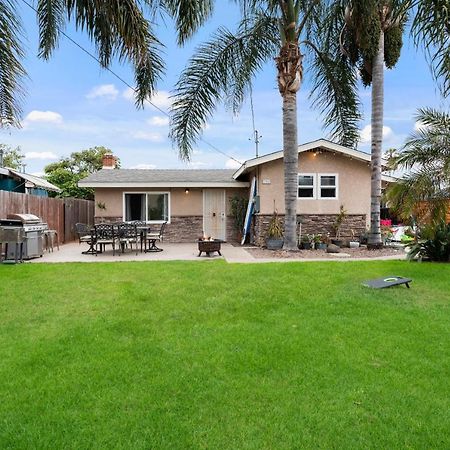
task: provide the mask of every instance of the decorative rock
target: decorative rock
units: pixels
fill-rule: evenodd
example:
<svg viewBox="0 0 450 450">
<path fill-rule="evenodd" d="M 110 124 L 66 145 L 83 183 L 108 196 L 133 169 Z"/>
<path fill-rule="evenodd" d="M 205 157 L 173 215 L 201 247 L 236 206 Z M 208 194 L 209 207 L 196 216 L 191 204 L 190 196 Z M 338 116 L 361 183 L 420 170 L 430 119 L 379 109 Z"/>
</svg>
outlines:
<svg viewBox="0 0 450 450">
<path fill-rule="evenodd" d="M 341 250 L 340 249 L 337 245 L 331 244 L 329 244 L 327 248 L 327 253 L 340 253 Z"/>
</svg>

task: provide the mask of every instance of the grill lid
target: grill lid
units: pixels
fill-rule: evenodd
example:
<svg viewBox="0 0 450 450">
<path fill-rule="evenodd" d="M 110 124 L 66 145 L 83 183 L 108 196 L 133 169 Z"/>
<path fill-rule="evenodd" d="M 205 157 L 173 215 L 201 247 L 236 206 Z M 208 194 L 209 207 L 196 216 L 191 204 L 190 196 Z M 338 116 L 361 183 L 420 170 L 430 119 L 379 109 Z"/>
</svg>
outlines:
<svg viewBox="0 0 450 450">
<path fill-rule="evenodd" d="M 20 221 L 23 223 L 29 223 L 27 224 L 36 223 L 40 223 L 41 219 L 37 216 L 32 214 L 8 214 L 7 217 L 9 219 L 15 219 Z"/>
</svg>

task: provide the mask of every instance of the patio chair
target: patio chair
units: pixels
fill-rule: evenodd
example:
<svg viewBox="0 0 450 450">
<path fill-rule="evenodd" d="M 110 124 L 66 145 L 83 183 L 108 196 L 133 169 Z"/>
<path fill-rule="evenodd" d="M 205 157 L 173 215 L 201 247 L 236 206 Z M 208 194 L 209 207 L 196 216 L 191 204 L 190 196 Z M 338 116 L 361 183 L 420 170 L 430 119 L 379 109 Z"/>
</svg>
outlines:
<svg viewBox="0 0 450 450">
<path fill-rule="evenodd" d="M 163 240 L 165 228 L 167 222 L 163 222 L 165 223 L 162 223 L 160 229 L 157 231 L 153 231 L 149 230 L 145 235 L 145 252 L 149 251 L 150 252 L 154 251 L 158 252 L 163 250 L 155 245 L 156 241 L 162 242 Z M 149 248 L 147 250 L 147 243 L 149 244 Z"/>
<path fill-rule="evenodd" d="M 132 251 L 133 248 L 133 244 L 135 244 L 136 252 L 136 256 L 138 253 L 138 243 L 140 240 L 138 231 L 136 225 L 131 223 L 122 223 L 118 225 L 118 232 L 119 240 L 122 250 L 123 254 L 126 248 L 129 244 Z"/>
<path fill-rule="evenodd" d="M 113 252 L 113 256 L 115 256 L 115 252 L 116 244 L 120 245 L 119 235 L 115 228 L 112 224 L 99 224 L 94 226 L 95 236 L 94 235 L 95 247 L 96 255 L 103 252 L 107 245 L 112 245 Z M 100 252 L 98 251 L 100 246 Z"/>
<path fill-rule="evenodd" d="M 75 226 L 76 233 L 78 237 L 80 245 L 83 241 L 85 244 L 85 242 L 89 243 L 91 239 L 91 235 L 90 230 L 87 224 L 81 223 L 76 223 Z"/>
</svg>

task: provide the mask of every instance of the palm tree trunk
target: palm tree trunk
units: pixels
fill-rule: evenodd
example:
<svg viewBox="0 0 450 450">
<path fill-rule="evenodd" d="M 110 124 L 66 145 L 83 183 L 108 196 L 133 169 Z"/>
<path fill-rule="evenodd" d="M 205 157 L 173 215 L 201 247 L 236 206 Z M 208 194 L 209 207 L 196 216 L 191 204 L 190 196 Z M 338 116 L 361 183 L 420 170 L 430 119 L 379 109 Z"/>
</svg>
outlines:
<svg viewBox="0 0 450 450">
<path fill-rule="evenodd" d="M 279 56 L 276 58 L 276 62 L 278 73 L 278 88 L 283 100 L 283 142 L 284 164 L 285 208 L 284 235 L 284 244 L 283 248 L 286 250 L 297 250 L 296 222 L 297 216 L 298 169 L 297 119 L 297 93 L 300 87 L 302 79 L 302 57 L 297 40 L 291 42 L 287 42 L 281 47 Z"/>
<path fill-rule="evenodd" d="M 297 120 L 297 93 L 289 91 L 283 95 L 283 140 L 284 162 L 285 205 L 284 242 L 284 250 L 297 250 L 296 222 L 297 214 L 298 168 Z"/>
<path fill-rule="evenodd" d="M 382 30 L 380 36 L 378 52 L 373 61 L 372 72 L 372 105 L 371 128 L 371 191 L 370 230 L 368 238 L 368 248 L 378 248 L 382 246 L 380 219 L 381 195 L 381 177 L 382 169 L 381 165 L 383 130 L 383 115 L 384 93 L 384 32 Z"/>
</svg>

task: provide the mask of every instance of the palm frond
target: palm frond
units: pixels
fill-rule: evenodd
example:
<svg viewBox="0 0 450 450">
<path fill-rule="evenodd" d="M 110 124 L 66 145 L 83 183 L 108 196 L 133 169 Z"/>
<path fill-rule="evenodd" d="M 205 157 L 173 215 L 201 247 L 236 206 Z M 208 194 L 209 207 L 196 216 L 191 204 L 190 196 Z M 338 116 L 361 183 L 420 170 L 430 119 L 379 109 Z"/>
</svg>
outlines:
<svg viewBox="0 0 450 450">
<path fill-rule="evenodd" d="M 39 56 L 48 60 L 56 46 L 57 48 L 60 32 L 64 28 L 65 22 L 65 0 L 39 0 L 37 6 L 37 14 L 39 26 Z"/>
<path fill-rule="evenodd" d="M 24 91 L 23 83 L 26 76 L 26 72 L 22 64 L 24 56 L 21 39 L 22 37 L 22 26 L 13 2 L 8 0 L 0 1 L 0 106 L 0 127 L 5 127 L 19 124 L 19 119 L 22 112 L 21 103 L 23 99 Z"/>
<path fill-rule="evenodd" d="M 252 77 L 261 67 L 264 62 L 275 56 L 278 45 L 278 32 L 276 21 L 272 18 L 263 14 L 255 14 L 252 18 L 242 22 L 235 34 L 224 28 L 220 28 L 209 42 L 201 45 L 189 62 L 187 68 L 183 71 L 175 91 L 175 100 L 172 107 L 171 138 L 177 146 L 181 159 L 189 159 L 193 144 L 199 137 L 208 119 L 220 101 L 224 100 L 235 113 L 240 107 Z"/>
<path fill-rule="evenodd" d="M 40 31 L 40 55 L 45 58 L 50 57 L 58 42 L 59 35 L 67 20 L 74 20 L 77 29 L 85 30 L 96 47 L 99 61 L 102 67 L 109 67 L 113 58 L 118 57 L 121 62 L 131 62 L 134 68 L 136 84 L 136 102 L 140 106 L 146 98 L 150 97 L 155 88 L 156 83 L 163 71 L 163 61 L 160 54 L 162 46 L 153 31 L 151 24 L 145 17 L 139 0 L 104 1 L 92 0 L 40 0 L 38 6 L 38 12 Z"/>
<path fill-rule="evenodd" d="M 175 22 L 175 26 L 177 31 L 177 40 L 179 45 L 183 45 L 197 30 L 201 26 L 202 26 L 211 15 L 213 11 L 213 0 L 164 0 L 163 2 L 165 7 Z"/>
</svg>

